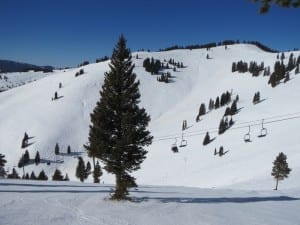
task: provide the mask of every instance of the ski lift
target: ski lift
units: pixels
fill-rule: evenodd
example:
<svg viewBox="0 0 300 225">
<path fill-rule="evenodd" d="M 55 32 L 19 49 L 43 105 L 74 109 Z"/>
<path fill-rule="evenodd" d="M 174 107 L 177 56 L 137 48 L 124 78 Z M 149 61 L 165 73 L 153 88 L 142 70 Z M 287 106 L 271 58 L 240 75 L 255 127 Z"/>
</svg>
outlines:
<svg viewBox="0 0 300 225">
<path fill-rule="evenodd" d="M 175 138 L 175 142 L 171 147 L 171 149 L 174 153 L 178 153 L 177 140 L 177 138 Z"/>
<path fill-rule="evenodd" d="M 267 129 L 263 126 L 264 123 L 264 119 L 262 119 L 262 127 L 259 135 L 258 136 L 259 138 L 264 137 L 268 134 L 268 133 Z"/>
<path fill-rule="evenodd" d="M 251 142 L 250 135 L 250 125 L 249 127 L 248 134 L 247 132 L 244 136 L 244 141 L 247 142 Z"/>
<path fill-rule="evenodd" d="M 183 131 L 182 134 L 181 142 L 179 147 L 186 147 L 187 145 L 187 140 L 185 140 L 183 136 L 184 136 Z"/>
</svg>

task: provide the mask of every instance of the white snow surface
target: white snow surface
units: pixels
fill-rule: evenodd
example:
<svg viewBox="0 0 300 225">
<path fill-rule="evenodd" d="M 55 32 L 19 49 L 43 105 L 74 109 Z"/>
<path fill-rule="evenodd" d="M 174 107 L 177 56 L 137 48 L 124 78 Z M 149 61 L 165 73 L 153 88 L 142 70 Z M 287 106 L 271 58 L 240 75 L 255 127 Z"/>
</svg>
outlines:
<svg viewBox="0 0 300 225">
<path fill-rule="evenodd" d="M 300 152 L 299 131 L 300 119 L 296 118 L 279 122 L 267 123 L 273 120 L 284 119 L 300 115 L 300 104 L 298 104 L 300 96 L 300 78 L 291 71 L 291 80 L 274 88 L 267 84 L 269 77 L 253 77 L 248 73 L 243 74 L 231 72 L 232 63 L 241 60 L 248 62 L 255 61 L 271 67 L 272 72 L 277 53 L 267 53 L 252 45 L 241 44 L 231 46 L 226 50 L 222 47 L 213 48 L 208 53 L 205 49 L 193 50 L 176 50 L 164 52 L 138 52 L 139 59 L 134 58 L 137 53 L 133 53 L 133 61 L 136 66 L 134 71 L 140 81 L 141 104 L 151 116 L 150 130 L 154 138 L 153 144 L 146 148 L 149 152 L 140 170 L 134 173 L 138 184 L 145 185 L 181 186 L 208 188 L 228 188 L 256 190 L 271 190 L 276 183 L 271 175 L 272 163 L 280 151 L 287 154 L 289 166 L 293 169 L 289 177 L 278 185 L 280 189 L 300 188 Z M 79 68 L 57 72 L 31 83 L 0 93 L 0 114 L 2 118 L 0 125 L 0 145 L 1 153 L 6 155 L 8 169 L 10 170 L 17 165 L 19 159 L 24 151 L 20 146 L 25 130 L 31 138 L 28 149 L 32 159 L 39 150 L 42 159 L 52 161 L 50 167 L 43 163 L 38 166 L 32 165 L 26 166 L 25 171 L 29 173 L 33 170 L 38 174 L 43 168 L 50 178 L 57 167 L 70 176 L 71 180 L 75 180 L 75 168 L 77 164 L 77 156 L 81 155 L 88 161 L 83 145 L 87 143 L 91 113 L 100 97 L 99 92 L 104 80 L 104 73 L 109 70 L 108 61 L 83 67 L 85 75 L 74 77 Z M 236 122 L 233 127 L 220 136 L 216 132 L 226 107 L 209 112 L 196 124 L 195 119 L 202 101 L 207 106 L 210 98 L 214 99 L 227 90 L 232 92 L 233 99 L 238 93 L 239 97 L 238 107 L 242 110 L 232 118 Z M 186 67 L 175 72 L 170 69 L 174 82 L 167 84 L 156 81 L 157 76 L 148 74 L 141 65 L 146 57 L 153 57 L 162 61 L 170 58 L 183 63 Z M 180 144 L 182 120 L 187 120 L 189 129 L 184 132 L 188 145 L 179 149 L 179 153 L 173 154 L 170 148 L 177 137 L 177 144 Z M 269 134 L 263 138 L 256 137 L 260 131 L 260 122 L 264 117 Z M 205 147 L 202 142 L 206 131 L 210 131 L 210 136 L 217 139 Z M 54 145 L 59 143 L 61 153 L 59 157 L 61 163 L 55 164 Z M 260 90 L 262 102 L 256 105 L 252 104 L 253 94 Z M 227 153 L 222 157 L 214 156 L 213 151 L 222 145 Z M 251 125 L 251 142 L 246 144 L 243 140 L 244 134 L 248 132 L 248 125 Z M 105 173 L 101 180 L 106 183 L 114 183 L 114 176 Z M 55 101 L 50 101 L 56 90 L 61 98 Z M 66 155 L 67 145 L 71 146 L 73 154 Z M 286 64 L 290 53 L 286 52 Z M 299 56 L 299 52 L 293 52 L 295 57 Z M 58 89 L 60 81 L 64 87 Z M 207 52 L 211 58 L 206 60 Z M 18 172 L 22 175 L 22 170 L 17 168 Z M 160 140 L 165 137 L 171 138 L 167 140 Z"/>
<path fill-rule="evenodd" d="M 83 184 L 76 182 L 48 182 L 5 180 L 0 181 L 0 225 L 62 225 L 79 225 L 83 224 L 96 225 L 100 224 L 107 225 L 190 225 L 198 224 L 205 225 L 218 225 L 222 224 L 233 225 L 299 225 L 300 217 L 299 211 L 300 205 L 300 189 L 279 191 L 247 191 L 227 189 L 206 189 L 182 187 L 141 186 L 137 189 L 131 190 L 130 194 L 133 201 L 129 202 L 123 202 L 109 201 L 108 198 L 113 186 L 107 185 Z"/>
</svg>

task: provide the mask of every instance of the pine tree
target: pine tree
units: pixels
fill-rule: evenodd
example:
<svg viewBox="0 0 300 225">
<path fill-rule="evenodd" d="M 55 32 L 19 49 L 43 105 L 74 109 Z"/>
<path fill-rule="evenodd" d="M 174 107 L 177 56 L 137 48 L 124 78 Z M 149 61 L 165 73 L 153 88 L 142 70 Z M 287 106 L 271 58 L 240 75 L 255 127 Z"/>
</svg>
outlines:
<svg viewBox="0 0 300 225">
<path fill-rule="evenodd" d="M 6 163 L 8 162 L 5 160 L 5 155 L 4 155 L 0 153 L 0 178 L 5 176 L 6 174 L 6 172 L 4 168 Z"/>
<path fill-rule="evenodd" d="M 230 108 L 230 114 L 232 115 L 236 114 L 238 110 L 237 109 L 237 104 L 235 100 L 234 100 Z"/>
<path fill-rule="evenodd" d="M 215 147 L 214 151 L 214 155 L 217 155 L 218 153 Z"/>
<path fill-rule="evenodd" d="M 198 116 L 199 114 L 199 117 L 206 114 L 206 108 L 204 103 L 203 102 L 200 106 Z"/>
<path fill-rule="evenodd" d="M 88 161 L 86 165 L 86 178 L 88 178 L 88 177 L 91 173 L 91 165 L 89 161 Z"/>
<path fill-rule="evenodd" d="M 48 177 L 44 171 L 43 169 L 38 176 L 37 179 L 38 180 L 48 180 Z"/>
<path fill-rule="evenodd" d="M 203 145 L 205 145 L 209 144 L 211 140 L 210 139 L 209 133 L 207 132 L 203 141 Z"/>
<path fill-rule="evenodd" d="M 87 177 L 86 172 L 85 164 L 81 156 L 80 158 L 79 156 L 78 160 L 78 164 L 76 170 L 76 177 L 80 179 L 81 183 L 82 181 L 83 183 L 86 178 Z"/>
<path fill-rule="evenodd" d="M 219 108 L 220 106 L 219 99 L 219 95 L 216 99 L 215 104 L 215 109 Z"/>
<path fill-rule="evenodd" d="M 35 174 L 33 170 L 30 176 L 31 181 L 32 180 L 36 180 L 37 179 Z"/>
<path fill-rule="evenodd" d="M 55 153 L 55 155 L 59 155 L 59 151 L 60 152 L 58 143 L 56 143 L 54 151 Z"/>
<path fill-rule="evenodd" d="M 63 176 L 60 170 L 58 169 L 56 169 L 52 177 L 52 180 L 55 181 L 63 181 Z"/>
<path fill-rule="evenodd" d="M 109 72 L 105 73 L 105 80 L 100 93 L 101 98 L 96 107 L 91 115 L 91 119 L 92 125 L 90 126 L 89 139 L 89 144 L 85 146 L 89 154 L 94 155 L 102 161 L 105 165 L 105 170 L 110 173 L 116 175 L 116 187 L 112 199 L 126 199 L 128 194 L 127 187 L 128 180 L 125 175 L 139 169 L 146 156 L 147 151 L 143 147 L 151 144 L 153 138 L 146 129 L 151 118 L 146 113 L 145 109 L 139 107 L 140 97 L 139 88 L 139 83 L 136 79 L 136 75 L 133 73 L 134 65 L 132 64 L 130 50 L 126 48 L 126 42 L 125 37 L 121 36 L 113 52 Z"/>
<path fill-rule="evenodd" d="M 286 162 L 287 158 L 287 156 L 283 153 L 281 152 L 276 158 L 274 162 L 273 161 L 273 166 L 271 175 L 276 179 L 276 185 L 275 190 L 277 190 L 278 186 L 278 182 L 283 179 L 288 177 L 288 176 L 291 171 L 292 170 L 288 167 L 288 163 Z"/>
<path fill-rule="evenodd" d="M 284 83 L 285 83 L 290 80 L 290 76 L 288 71 L 285 76 Z"/>
<path fill-rule="evenodd" d="M 102 172 L 101 167 L 98 161 L 97 162 L 95 168 L 93 172 L 94 183 L 100 183 L 100 181 L 99 177 L 101 177 L 103 173 Z"/>
<path fill-rule="evenodd" d="M 28 146 L 28 142 L 29 138 L 28 134 L 25 132 L 23 139 L 22 138 L 21 148 L 26 148 Z"/>
<path fill-rule="evenodd" d="M 224 155 L 224 150 L 223 146 L 220 146 L 219 151 L 219 155 L 220 157 Z"/>
<path fill-rule="evenodd" d="M 35 163 L 37 166 L 40 162 L 40 155 L 38 151 L 36 153 L 35 159 Z"/>
<path fill-rule="evenodd" d="M 23 154 L 24 160 L 24 165 L 28 164 L 30 160 L 30 156 L 28 150 L 26 150 L 24 156 Z"/>
<path fill-rule="evenodd" d="M 11 174 L 8 174 L 7 178 L 10 179 L 20 179 L 20 178 L 16 170 L 15 169 L 14 167 Z"/>
</svg>

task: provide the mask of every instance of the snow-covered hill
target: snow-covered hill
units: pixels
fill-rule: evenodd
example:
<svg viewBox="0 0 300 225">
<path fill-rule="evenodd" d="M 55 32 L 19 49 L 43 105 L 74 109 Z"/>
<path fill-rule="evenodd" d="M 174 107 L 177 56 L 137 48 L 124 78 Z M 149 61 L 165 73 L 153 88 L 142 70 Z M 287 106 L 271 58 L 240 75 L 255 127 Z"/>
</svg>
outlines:
<svg viewBox="0 0 300 225">
<path fill-rule="evenodd" d="M 135 173 L 138 184 L 191 186 L 198 187 L 225 187 L 271 189 L 274 185 L 274 181 L 270 174 L 273 161 L 280 151 L 287 153 L 289 165 L 292 169 L 291 175 L 279 188 L 288 188 L 299 187 L 300 169 L 300 145 L 298 128 L 300 124 L 300 119 L 291 117 L 300 116 L 300 106 L 297 102 L 300 96 L 300 77 L 291 72 L 291 81 L 273 88 L 267 84 L 268 77 L 252 77 L 250 73 L 231 73 L 232 63 L 240 60 L 262 62 L 273 69 L 277 54 L 264 52 L 253 45 L 240 44 L 229 46 L 227 50 L 222 47 L 211 48 L 208 52 L 204 49 L 194 50 L 176 50 L 164 52 L 138 52 L 139 59 L 132 57 L 136 66 L 135 71 L 140 82 L 141 103 L 152 117 L 150 129 L 154 138 L 153 144 L 148 148 L 149 152 L 141 169 Z M 25 168 L 26 172 L 45 170 L 48 175 L 52 175 L 55 168 L 59 167 L 64 173 L 68 172 L 71 179 L 75 179 L 74 172 L 77 162 L 76 155 L 85 155 L 83 145 L 87 142 L 90 114 L 99 98 L 99 91 L 103 83 L 105 71 L 109 70 L 107 62 L 84 66 L 85 75 L 74 77 L 79 68 L 59 72 L 47 77 L 0 94 L 0 114 L 2 118 L 0 125 L 0 145 L 1 153 L 6 154 L 9 169 L 15 166 L 24 151 L 20 145 L 25 131 L 32 137 L 28 149 L 32 159 L 38 150 L 42 159 L 55 161 L 54 146 L 58 142 L 62 153 L 59 157 L 64 163 L 47 165 L 43 163 L 38 166 L 32 165 Z M 194 122 L 202 102 L 207 105 L 210 98 L 214 99 L 228 89 L 234 97 L 239 94 L 238 108 L 242 110 L 232 118 L 236 124 L 222 135 L 216 133 L 220 121 L 225 111 L 225 107 L 214 110 L 205 115 L 199 123 Z M 186 67 L 173 72 L 170 68 L 173 82 L 167 84 L 157 81 L 157 77 L 146 72 L 142 66 L 145 57 L 153 57 L 162 61 L 172 58 L 176 61 L 182 62 Z M 180 145 L 182 120 L 187 120 L 188 128 L 183 134 L 188 143 L 186 147 L 179 149 L 179 153 L 173 154 L 170 148 L 177 136 L 177 144 Z M 210 136 L 217 138 L 205 148 L 202 143 L 206 131 L 210 131 Z M 262 118 L 269 133 L 265 138 L 257 138 L 260 130 Z M 253 96 L 258 90 L 261 94 L 262 102 L 256 105 L 251 104 Z M 222 145 L 227 153 L 222 157 L 214 156 L 214 150 Z M 251 125 L 251 143 L 245 143 L 243 137 L 248 131 L 248 125 Z M 102 179 L 106 183 L 114 182 L 114 176 L 105 174 Z M 50 101 L 56 90 L 61 98 L 55 101 Z M 76 154 L 65 155 L 68 144 Z M 300 52 L 293 52 L 297 58 Z M 206 59 L 207 52 L 211 59 Z M 63 87 L 59 90 L 60 81 Z M 287 59 L 290 53 L 285 53 Z"/>
</svg>

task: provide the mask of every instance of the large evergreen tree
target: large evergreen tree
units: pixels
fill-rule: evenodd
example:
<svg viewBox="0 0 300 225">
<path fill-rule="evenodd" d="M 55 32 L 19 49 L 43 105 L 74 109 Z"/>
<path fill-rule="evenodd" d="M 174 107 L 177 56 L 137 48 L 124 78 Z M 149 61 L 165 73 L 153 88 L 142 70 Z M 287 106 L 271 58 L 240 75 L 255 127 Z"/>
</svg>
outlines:
<svg viewBox="0 0 300 225">
<path fill-rule="evenodd" d="M 289 174 L 291 170 L 288 166 L 288 165 L 287 161 L 286 163 L 287 157 L 284 153 L 281 152 L 276 158 L 274 162 L 273 163 L 273 167 L 271 175 L 276 179 L 276 185 L 275 190 L 277 190 L 278 186 L 278 182 L 283 179 L 288 177 L 288 173 Z"/>
<path fill-rule="evenodd" d="M 153 138 L 146 129 L 150 119 L 144 108 L 139 108 L 140 97 L 139 88 L 139 81 L 136 81 L 136 75 L 133 73 L 134 65 L 132 64 L 130 51 L 126 46 L 126 42 L 125 37 L 121 36 L 113 52 L 110 65 L 110 71 L 105 74 L 105 80 L 100 93 L 101 98 L 91 115 L 91 119 L 92 125 L 90 126 L 89 139 L 89 144 L 85 146 L 90 156 L 90 152 L 103 162 L 105 166 L 104 169 L 108 172 L 116 175 L 116 187 L 112 199 L 126 199 L 128 194 L 127 190 L 130 182 L 134 182 L 134 178 L 129 175 L 132 171 L 138 170 L 145 157 L 147 152 L 143 147 L 151 144 Z"/>
</svg>

